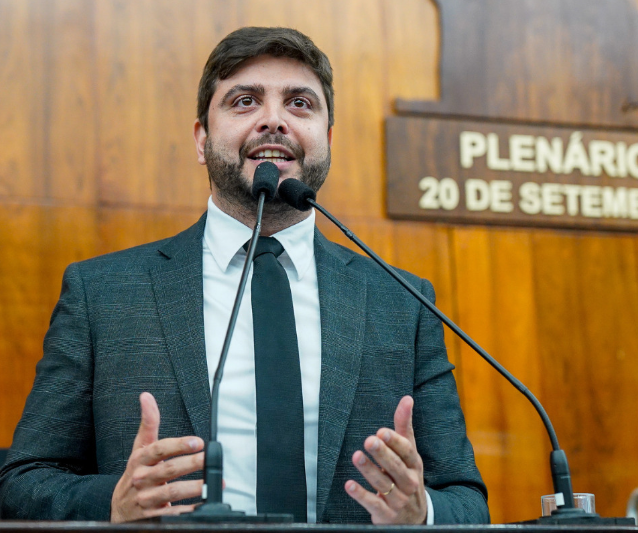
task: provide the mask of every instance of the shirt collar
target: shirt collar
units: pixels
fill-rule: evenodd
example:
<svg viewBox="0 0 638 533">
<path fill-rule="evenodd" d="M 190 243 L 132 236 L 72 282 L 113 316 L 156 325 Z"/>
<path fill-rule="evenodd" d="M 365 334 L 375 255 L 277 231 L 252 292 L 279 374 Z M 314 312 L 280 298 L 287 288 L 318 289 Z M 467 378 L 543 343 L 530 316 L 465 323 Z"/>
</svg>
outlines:
<svg viewBox="0 0 638 533">
<path fill-rule="evenodd" d="M 209 196 L 206 222 L 204 232 L 204 249 L 209 251 L 221 270 L 225 273 L 231 261 L 237 254 L 243 262 L 245 254 L 243 247 L 244 243 L 249 240 L 252 234 L 252 229 L 222 211 Z M 314 235 L 315 213 L 313 208 L 310 215 L 302 221 L 273 235 L 282 245 L 285 251 L 282 255 L 282 261 L 287 255 L 297 274 L 297 279 L 301 280 L 310 266 L 314 255 Z"/>
</svg>

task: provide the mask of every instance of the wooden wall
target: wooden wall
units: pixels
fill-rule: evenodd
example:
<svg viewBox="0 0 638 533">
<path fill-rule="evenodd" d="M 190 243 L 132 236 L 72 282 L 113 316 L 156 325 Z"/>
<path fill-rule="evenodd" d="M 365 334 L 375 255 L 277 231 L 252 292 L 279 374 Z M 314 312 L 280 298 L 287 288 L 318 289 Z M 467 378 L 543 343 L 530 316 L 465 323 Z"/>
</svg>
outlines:
<svg viewBox="0 0 638 533">
<path fill-rule="evenodd" d="M 383 118 L 392 112 L 393 99 L 437 100 L 440 96 L 441 13 L 433 0 L 326 0 L 320 2 L 241 0 L 0 0 L 0 446 L 8 446 L 33 379 L 49 317 L 57 298 L 62 273 L 67 263 L 174 234 L 194 222 L 205 208 L 208 192 L 206 171 L 197 164 L 191 135 L 198 78 L 210 50 L 227 32 L 244 25 L 288 25 L 307 33 L 330 56 L 335 70 L 336 110 L 332 171 L 319 199 L 386 259 L 434 281 L 439 306 L 534 391 L 547 408 L 570 459 L 576 491 L 596 493 L 598 511 L 605 516 L 622 515 L 627 495 L 638 483 L 638 437 L 631 424 L 638 405 L 638 337 L 638 239 L 635 235 L 455 226 L 391 221 L 385 216 Z M 488 485 L 494 523 L 537 517 L 540 495 L 551 491 L 548 463 L 549 442 L 533 409 L 483 362 L 447 335 L 478 464 Z M 344 242 L 334 229 L 321 222 L 326 235 Z M 582 90 L 599 90 L 601 81 L 590 88 L 580 79 Z"/>
</svg>

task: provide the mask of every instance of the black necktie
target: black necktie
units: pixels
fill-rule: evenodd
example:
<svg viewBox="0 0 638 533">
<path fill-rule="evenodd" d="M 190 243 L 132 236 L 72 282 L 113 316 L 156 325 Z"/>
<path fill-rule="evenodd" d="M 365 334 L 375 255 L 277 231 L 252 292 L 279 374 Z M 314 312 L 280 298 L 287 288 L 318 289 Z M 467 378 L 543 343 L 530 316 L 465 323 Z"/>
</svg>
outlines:
<svg viewBox="0 0 638 533">
<path fill-rule="evenodd" d="M 257 423 L 257 511 L 261 513 L 289 513 L 294 515 L 295 522 L 307 522 L 307 498 L 304 453 L 304 427 L 300 364 L 291 291 L 287 275 L 277 258 L 283 251 L 283 247 L 276 239 L 269 237 L 260 237 L 257 244 L 253 265 L 252 290 L 252 303 L 254 334 Z"/>
</svg>

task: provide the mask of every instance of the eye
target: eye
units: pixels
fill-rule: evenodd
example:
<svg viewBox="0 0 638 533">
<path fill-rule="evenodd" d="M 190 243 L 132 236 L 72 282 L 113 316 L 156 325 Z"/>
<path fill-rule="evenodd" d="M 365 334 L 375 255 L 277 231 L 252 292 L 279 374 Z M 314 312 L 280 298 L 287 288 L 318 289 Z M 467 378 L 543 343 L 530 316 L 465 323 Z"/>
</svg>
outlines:
<svg viewBox="0 0 638 533">
<path fill-rule="evenodd" d="M 307 99 L 299 97 L 294 97 L 290 102 L 290 103 L 294 108 L 301 109 L 308 109 L 312 108 L 310 103 Z"/>
<path fill-rule="evenodd" d="M 235 101 L 234 105 L 238 107 L 249 107 L 255 104 L 256 102 L 254 97 L 249 95 L 245 95 L 240 97 Z"/>
</svg>

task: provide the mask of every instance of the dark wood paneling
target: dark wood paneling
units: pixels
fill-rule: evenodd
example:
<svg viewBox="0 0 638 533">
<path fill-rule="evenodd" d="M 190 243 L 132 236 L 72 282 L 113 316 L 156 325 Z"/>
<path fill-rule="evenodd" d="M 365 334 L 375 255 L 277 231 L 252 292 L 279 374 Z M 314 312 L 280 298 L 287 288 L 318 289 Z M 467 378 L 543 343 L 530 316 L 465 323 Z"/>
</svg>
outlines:
<svg viewBox="0 0 638 533">
<path fill-rule="evenodd" d="M 399 102 L 398 108 L 408 111 L 426 111 L 480 116 L 609 125 L 638 124 L 638 109 L 624 112 L 625 103 L 638 101 L 638 67 L 634 52 L 638 47 L 638 7 L 634 0 L 614 0 L 606 2 L 595 0 L 522 0 L 507 2 L 500 0 L 442 0 L 440 4 L 442 25 L 441 102 Z"/>
</svg>

